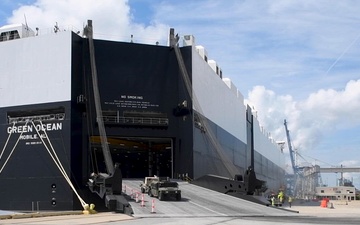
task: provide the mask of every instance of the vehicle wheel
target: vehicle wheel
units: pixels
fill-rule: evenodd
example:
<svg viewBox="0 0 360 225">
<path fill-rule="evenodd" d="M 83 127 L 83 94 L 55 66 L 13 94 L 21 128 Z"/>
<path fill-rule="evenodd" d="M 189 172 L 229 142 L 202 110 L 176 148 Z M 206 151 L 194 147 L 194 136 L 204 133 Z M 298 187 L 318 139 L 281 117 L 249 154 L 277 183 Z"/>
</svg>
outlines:
<svg viewBox="0 0 360 225">
<path fill-rule="evenodd" d="M 143 188 L 141 188 L 141 193 L 145 193 L 145 189 Z"/>
<path fill-rule="evenodd" d="M 152 189 L 149 189 L 148 194 L 150 197 L 153 197 L 151 190 Z"/>
<path fill-rule="evenodd" d="M 177 201 L 181 201 L 181 194 L 179 194 L 181 193 L 177 194 L 176 199 Z"/>
<path fill-rule="evenodd" d="M 162 201 L 164 197 L 163 198 L 163 193 L 161 191 L 158 196 L 159 201 Z"/>
</svg>

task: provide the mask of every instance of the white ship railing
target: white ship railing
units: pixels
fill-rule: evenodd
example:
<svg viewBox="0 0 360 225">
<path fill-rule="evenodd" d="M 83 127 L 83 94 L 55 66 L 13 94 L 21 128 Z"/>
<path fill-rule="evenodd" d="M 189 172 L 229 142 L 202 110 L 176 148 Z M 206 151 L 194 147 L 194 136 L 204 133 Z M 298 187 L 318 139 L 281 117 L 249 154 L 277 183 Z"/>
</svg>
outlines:
<svg viewBox="0 0 360 225">
<path fill-rule="evenodd" d="M 135 125 L 154 126 L 168 126 L 169 122 L 169 119 L 167 118 L 159 118 L 139 117 L 127 117 L 109 116 L 103 116 L 103 120 L 105 124 L 110 124 L 129 125 Z"/>
<path fill-rule="evenodd" d="M 18 123 L 22 123 L 34 121 L 43 121 L 60 120 L 64 120 L 65 118 L 65 113 L 58 113 L 54 114 L 38 115 L 30 116 L 16 117 L 12 117 L 8 116 L 8 122 L 9 124 Z"/>
</svg>

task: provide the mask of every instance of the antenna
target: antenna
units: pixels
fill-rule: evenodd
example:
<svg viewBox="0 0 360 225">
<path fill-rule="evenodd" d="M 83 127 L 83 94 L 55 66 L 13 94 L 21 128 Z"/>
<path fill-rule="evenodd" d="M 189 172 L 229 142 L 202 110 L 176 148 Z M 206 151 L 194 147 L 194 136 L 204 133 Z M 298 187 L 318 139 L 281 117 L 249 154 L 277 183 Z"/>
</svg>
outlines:
<svg viewBox="0 0 360 225">
<path fill-rule="evenodd" d="M 25 23 L 26 29 L 25 27 L 26 31 L 26 37 L 29 37 L 29 28 L 27 22 L 26 15 L 24 14 Z"/>
</svg>

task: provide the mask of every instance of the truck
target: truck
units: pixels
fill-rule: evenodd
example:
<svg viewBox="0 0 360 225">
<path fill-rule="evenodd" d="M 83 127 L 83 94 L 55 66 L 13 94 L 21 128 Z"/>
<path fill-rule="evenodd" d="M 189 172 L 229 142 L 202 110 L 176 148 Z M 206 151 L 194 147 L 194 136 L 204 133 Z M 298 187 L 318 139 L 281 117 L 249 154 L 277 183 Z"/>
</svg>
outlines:
<svg viewBox="0 0 360 225">
<path fill-rule="evenodd" d="M 140 184 L 140 187 L 141 193 L 148 193 L 149 189 L 151 183 L 154 182 L 160 181 L 160 178 L 156 176 L 152 176 L 154 177 L 145 177 L 144 182 Z"/>
<path fill-rule="evenodd" d="M 181 191 L 177 182 L 173 181 L 165 180 L 160 181 L 152 182 L 148 191 L 148 195 L 151 197 L 156 197 L 161 201 L 166 199 L 164 198 L 170 198 L 170 197 L 174 198 L 178 201 L 181 201 Z"/>
</svg>

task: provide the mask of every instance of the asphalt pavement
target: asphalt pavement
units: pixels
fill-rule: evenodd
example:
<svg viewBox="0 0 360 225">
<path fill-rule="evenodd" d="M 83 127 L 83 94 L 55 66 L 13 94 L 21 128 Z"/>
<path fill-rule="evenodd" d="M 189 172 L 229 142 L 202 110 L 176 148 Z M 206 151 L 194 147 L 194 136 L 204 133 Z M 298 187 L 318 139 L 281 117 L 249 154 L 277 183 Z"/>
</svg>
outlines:
<svg viewBox="0 0 360 225">
<path fill-rule="evenodd" d="M 339 201 L 330 201 L 327 208 L 321 207 L 319 201 L 306 201 L 294 200 L 291 209 L 287 203 L 280 207 L 264 206 L 227 195 L 216 192 L 184 182 L 179 182 L 182 193 L 182 201 L 173 200 L 161 201 L 144 194 L 144 201 L 141 200 L 143 196 L 140 192 L 140 180 L 124 180 L 124 190 L 134 211 L 134 215 L 129 215 L 107 212 L 88 215 L 81 214 L 81 211 L 62 212 L 67 215 L 61 215 L 61 213 L 45 216 L 35 213 L 30 218 L 28 214 L 18 214 L 16 219 L 3 219 L 8 215 L 12 215 L 13 212 L 0 212 L 0 224 L 98 224 L 108 225 L 127 224 L 144 224 L 148 225 L 155 224 L 193 224 L 198 225 L 219 224 L 236 225 L 234 224 L 261 225 L 273 225 L 318 224 L 360 224 L 360 201 L 345 202 Z"/>
</svg>

